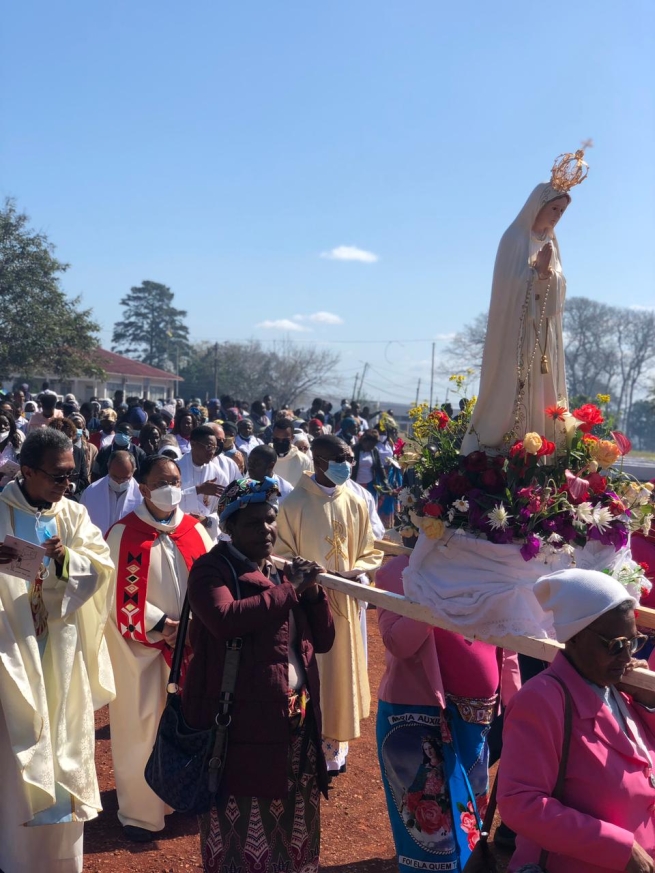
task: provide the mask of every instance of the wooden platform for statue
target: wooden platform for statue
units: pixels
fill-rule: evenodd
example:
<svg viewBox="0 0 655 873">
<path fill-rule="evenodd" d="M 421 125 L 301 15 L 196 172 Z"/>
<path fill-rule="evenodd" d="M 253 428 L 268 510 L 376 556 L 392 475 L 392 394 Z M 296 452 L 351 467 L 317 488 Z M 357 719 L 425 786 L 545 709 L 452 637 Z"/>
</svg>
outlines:
<svg viewBox="0 0 655 873">
<path fill-rule="evenodd" d="M 340 592 L 396 613 L 433 626 L 442 627 L 441 623 L 429 608 L 400 595 L 370 587 L 327 573 L 319 575 L 318 580 L 323 587 Z M 484 640 L 494 645 L 528 656 L 550 662 L 563 647 L 555 641 L 509 635 L 502 637 L 492 637 Z M 626 685 L 655 691 L 655 672 L 639 669 L 632 672 L 625 680 Z M 401 545 L 385 540 L 377 540 L 374 545 L 388 555 L 411 554 L 412 550 Z M 655 629 L 655 610 L 641 607 L 638 611 L 640 627 Z M 280 567 L 286 566 L 287 561 L 275 558 L 275 563 Z"/>
</svg>

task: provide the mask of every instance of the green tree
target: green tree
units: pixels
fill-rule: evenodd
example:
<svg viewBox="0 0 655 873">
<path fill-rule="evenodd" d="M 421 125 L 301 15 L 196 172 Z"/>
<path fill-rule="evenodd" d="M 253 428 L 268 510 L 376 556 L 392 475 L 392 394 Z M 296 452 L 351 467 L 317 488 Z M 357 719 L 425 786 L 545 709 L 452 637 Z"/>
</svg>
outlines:
<svg viewBox="0 0 655 873">
<path fill-rule="evenodd" d="M 120 302 L 121 306 L 125 307 L 123 320 L 115 322 L 112 339 L 112 350 L 134 358 L 155 367 L 177 373 L 180 367 L 180 358 L 186 354 L 189 348 L 188 337 L 188 328 L 184 322 L 187 312 L 173 307 L 174 295 L 170 288 L 160 283 L 146 280 L 139 286 L 132 287 L 129 292 Z"/>
<path fill-rule="evenodd" d="M 64 379 L 74 376 L 102 376 L 102 369 L 95 363 L 94 352 L 98 345 L 96 336 L 99 326 L 92 318 L 91 309 L 79 309 L 80 297 L 69 299 L 60 288 L 60 277 L 69 266 L 54 257 L 54 247 L 45 235 L 29 229 L 29 217 L 17 209 L 15 202 L 8 198 L 0 209 L 0 378 L 6 378 L 14 374 L 28 378 L 34 374 L 52 374 Z"/>
</svg>

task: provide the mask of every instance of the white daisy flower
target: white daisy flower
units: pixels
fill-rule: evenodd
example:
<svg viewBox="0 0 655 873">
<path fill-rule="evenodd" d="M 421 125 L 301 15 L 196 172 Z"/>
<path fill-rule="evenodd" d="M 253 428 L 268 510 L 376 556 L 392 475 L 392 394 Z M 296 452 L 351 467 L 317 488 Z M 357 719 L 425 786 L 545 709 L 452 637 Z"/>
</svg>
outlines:
<svg viewBox="0 0 655 873">
<path fill-rule="evenodd" d="M 572 508 L 572 513 L 577 521 L 584 524 L 591 524 L 594 518 L 593 513 L 594 510 L 592 505 L 589 501 L 585 501 Z"/>
<path fill-rule="evenodd" d="M 405 506 L 410 506 L 414 505 L 416 501 L 411 492 L 410 489 L 405 487 L 399 493 L 398 497 L 401 503 Z"/>
<path fill-rule="evenodd" d="M 551 533 L 548 538 L 548 542 L 552 544 L 556 544 L 561 543 L 563 539 L 562 536 L 556 533 Z"/>
<path fill-rule="evenodd" d="M 463 513 L 468 512 L 469 508 L 469 502 L 463 497 L 453 502 L 452 506 L 458 511 Z"/>
<path fill-rule="evenodd" d="M 493 509 L 488 512 L 487 516 L 489 519 L 492 529 L 505 529 L 509 526 L 509 521 L 512 517 L 507 511 L 505 507 L 501 504 L 497 504 Z"/>
<path fill-rule="evenodd" d="M 595 527 L 602 533 L 609 529 L 613 516 L 608 508 L 597 505 L 593 510 L 591 523 Z"/>
</svg>

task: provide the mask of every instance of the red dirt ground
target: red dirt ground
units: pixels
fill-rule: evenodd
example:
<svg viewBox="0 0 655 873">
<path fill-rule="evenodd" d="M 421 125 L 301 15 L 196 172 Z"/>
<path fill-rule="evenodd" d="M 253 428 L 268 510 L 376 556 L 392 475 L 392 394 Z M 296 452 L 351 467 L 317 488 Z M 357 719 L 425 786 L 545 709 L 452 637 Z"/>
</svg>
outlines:
<svg viewBox="0 0 655 873">
<path fill-rule="evenodd" d="M 383 648 L 378 630 L 375 610 L 368 610 L 369 672 L 373 700 L 371 717 L 362 723 L 362 737 L 351 744 L 347 773 L 339 776 L 327 802 L 322 802 L 322 836 L 321 869 L 333 873 L 392 873 L 397 870 L 395 855 L 377 757 L 375 735 L 376 693 L 383 670 Z M 173 814 L 167 820 L 167 828 L 157 840 L 146 845 L 131 843 L 123 838 L 122 829 L 116 815 L 117 805 L 109 740 L 108 711 L 104 709 L 96 714 L 96 759 L 104 812 L 85 827 L 85 873 L 179 873 L 183 871 L 202 871 L 196 817 Z"/>
</svg>

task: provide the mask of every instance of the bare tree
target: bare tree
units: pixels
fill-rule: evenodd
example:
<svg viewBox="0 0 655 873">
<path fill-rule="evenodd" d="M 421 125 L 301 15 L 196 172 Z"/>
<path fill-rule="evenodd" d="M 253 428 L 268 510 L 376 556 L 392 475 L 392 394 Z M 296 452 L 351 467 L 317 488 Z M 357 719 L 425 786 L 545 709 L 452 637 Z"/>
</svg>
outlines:
<svg viewBox="0 0 655 873">
<path fill-rule="evenodd" d="M 617 416 L 624 429 L 628 432 L 630 424 L 630 414 L 635 392 L 648 373 L 648 369 L 655 361 L 655 311 L 637 311 L 623 309 L 616 325 L 616 340 L 618 352 L 618 361 L 621 380 L 617 406 Z"/>
<path fill-rule="evenodd" d="M 594 397 L 598 393 L 613 393 L 618 374 L 618 357 L 616 345 L 616 326 L 621 317 L 617 308 L 583 297 L 572 297 L 567 300 L 564 315 L 564 337 L 568 394 L 572 396 L 581 396 Z"/>
<path fill-rule="evenodd" d="M 268 393 L 275 397 L 279 407 L 294 403 L 302 395 L 319 385 L 323 388 L 331 383 L 340 356 L 329 349 L 284 342 L 271 351 L 265 350 L 259 342 L 253 340 L 246 343 L 200 343 L 192 345 L 188 361 L 181 371 L 185 381 L 184 388 L 186 395 L 213 396 L 217 393 L 228 393 L 241 399 L 252 399 L 259 398 Z"/>
<path fill-rule="evenodd" d="M 473 368 L 478 374 L 481 368 L 487 327 L 488 313 L 484 312 L 477 315 L 472 322 L 468 323 L 455 336 L 444 350 L 439 369 L 440 373 L 444 375 L 460 371 L 463 366 Z"/>
</svg>

